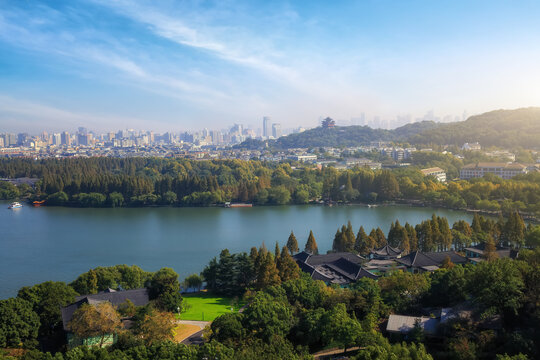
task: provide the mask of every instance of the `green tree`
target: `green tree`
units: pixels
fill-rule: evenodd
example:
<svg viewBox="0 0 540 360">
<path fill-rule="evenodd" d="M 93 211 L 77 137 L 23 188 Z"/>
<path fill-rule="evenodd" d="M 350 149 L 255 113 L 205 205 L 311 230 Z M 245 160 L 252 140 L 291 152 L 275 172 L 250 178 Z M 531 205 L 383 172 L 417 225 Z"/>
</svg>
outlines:
<svg viewBox="0 0 540 360">
<path fill-rule="evenodd" d="M 244 312 L 244 326 L 251 331 L 257 336 L 267 341 L 274 335 L 281 336 L 288 334 L 293 324 L 292 310 L 288 304 L 279 299 L 275 298 L 264 292 L 258 294 L 250 305 Z"/>
<path fill-rule="evenodd" d="M 109 206 L 114 208 L 116 207 L 120 207 L 124 205 L 124 198 L 122 194 L 118 192 L 113 192 L 108 195 L 108 197 L 107 202 Z"/>
<path fill-rule="evenodd" d="M 150 298 L 155 300 L 160 309 L 168 311 L 176 311 L 181 305 L 182 299 L 180 295 L 180 285 L 178 281 L 178 274 L 170 268 L 163 268 L 154 273 L 151 279 L 149 289 Z"/>
<path fill-rule="evenodd" d="M 322 317 L 321 321 L 323 325 L 323 336 L 325 343 L 331 343 L 333 342 L 341 345 L 345 350 L 355 344 L 362 333 L 362 329 L 360 324 L 356 319 L 350 318 L 346 310 L 345 304 L 337 304 Z"/>
<path fill-rule="evenodd" d="M 528 231 L 525 237 L 525 242 L 527 246 L 533 248 L 540 247 L 540 226 L 535 226 L 535 227 Z"/>
<path fill-rule="evenodd" d="M 17 297 L 26 300 L 31 304 L 33 311 L 38 314 L 40 321 L 39 333 L 43 336 L 52 334 L 52 333 L 61 329 L 62 321 L 60 308 L 75 302 L 75 298 L 78 294 L 69 286 L 62 282 L 55 282 L 49 281 L 30 287 L 24 287 L 19 290 Z"/>
<path fill-rule="evenodd" d="M 369 254 L 375 247 L 374 239 L 367 235 L 363 227 L 364 226 L 361 226 L 357 234 L 354 249 L 356 252 L 364 256 Z"/>
<path fill-rule="evenodd" d="M 47 205 L 52 206 L 60 206 L 64 205 L 69 201 L 69 197 L 68 196 L 65 192 L 59 191 L 48 196 L 46 201 Z"/>
<path fill-rule="evenodd" d="M 191 274 L 184 280 L 184 284 L 185 288 L 190 289 L 188 288 L 197 289 L 197 291 L 200 291 L 203 281 L 203 279 L 197 274 Z"/>
<path fill-rule="evenodd" d="M 515 316 L 522 304 L 524 284 L 519 269 L 519 264 L 511 259 L 501 259 L 493 262 L 482 262 L 476 266 L 469 279 L 467 289 L 473 296 L 474 300 L 484 306 L 487 312 L 494 310 L 504 316 Z"/>
<path fill-rule="evenodd" d="M 32 304 L 24 299 L 18 298 L 10 298 L 6 300 L 0 300 L 0 348 L 5 348 L 10 347 L 14 348 L 25 347 L 33 347 L 37 344 L 36 340 L 38 335 L 38 330 L 40 326 L 40 320 L 38 315 L 32 309 Z"/>
<path fill-rule="evenodd" d="M 504 226 L 502 237 L 506 242 L 516 247 L 520 247 L 524 244 L 525 236 L 525 232 L 526 228 L 523 220 L 520 214 L 516 211 L 511 214 L 508 219 Z"/>
</svg>

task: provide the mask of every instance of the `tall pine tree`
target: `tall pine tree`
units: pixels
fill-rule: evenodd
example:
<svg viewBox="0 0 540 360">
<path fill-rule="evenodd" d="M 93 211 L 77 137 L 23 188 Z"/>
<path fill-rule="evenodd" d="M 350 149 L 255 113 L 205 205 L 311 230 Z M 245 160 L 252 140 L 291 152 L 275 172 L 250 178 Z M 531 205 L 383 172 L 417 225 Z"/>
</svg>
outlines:
<svg viewBox="0 0 540 360">
<path fill-rule="evenodd" d="M 319 254 L 318 247 L 316 242 L 312 231 L 310 229 L 310 233 L 307 241 L 305 247 L 305 251 L 309 253 L 314 255 L 318 255 Z"/>
<path fill-rule="evenodd" d="M 280 279 L 283 282 L 293 279 L 299 278 L 299 267 L 289 253 L 287 247 L 283 247 L 281 254 L 277 262 L 277 267 Z"/>
<path fill-rule="evenodd" d="M 292 230 L 291 233 L 288 239 L 287 243 L 287 247 L 291 255 L 292 255 L 298 252 L 299 251 L 298 242 Z"/>
</svg>

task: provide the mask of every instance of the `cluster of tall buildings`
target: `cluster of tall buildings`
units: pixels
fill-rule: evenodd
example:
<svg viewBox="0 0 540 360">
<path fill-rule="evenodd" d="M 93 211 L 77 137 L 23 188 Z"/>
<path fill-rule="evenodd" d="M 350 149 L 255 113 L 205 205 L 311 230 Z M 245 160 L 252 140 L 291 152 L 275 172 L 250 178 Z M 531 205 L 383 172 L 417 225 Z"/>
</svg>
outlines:
<svg viewBox="0 0 540 360">
<path fill-rule="evenodd" d="M 128 147 L 167 144 L 189 143 L 202 146 L 213 145 L 217 146 L 238 144 L 249 138 L 269 139 L 282 137 L 283 133 L 280 123 L 272 123 L 270 117 L 263 117 L 263 129 L 246 128 L 241 124 L 235 124 L 227 130 L 210 130 L 206 128 L 195 132 L 169 132 L 158 134 L 151 131 L 140 131 L 129 129 L 99 134 L 91 131 L 84 127 L 79 127 L 77 131 L 72 133 L 66 131 L 52 134 L 44 132 L 37 136 L 26 133 L 13 134 L 9 133 L 0 134 L 0 148 L 22 147 L 27 148 L 70 147 L 74 146 L 85 147 L 105 146 L 118 147 Z"/>
<path fill-rule="evenodd" d="M 282 136 L 282 132 L 281 125 L 280 123 L 271 123 L 271 118 L 267 116 L 266 115 L 263 119 L 262 137 L 265 139 L 269 139 L 272 138 L 276 139 Z"/>
</svg>

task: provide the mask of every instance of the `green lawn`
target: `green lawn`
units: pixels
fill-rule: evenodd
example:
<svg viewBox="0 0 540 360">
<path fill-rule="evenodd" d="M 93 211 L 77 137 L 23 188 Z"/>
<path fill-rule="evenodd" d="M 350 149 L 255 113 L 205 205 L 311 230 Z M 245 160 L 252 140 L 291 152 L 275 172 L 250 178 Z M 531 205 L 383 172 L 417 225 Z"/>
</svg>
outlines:
<svg viewBox="0 0 540 360">
<path fill-rule="evenodd" d="M 231 304 L 234 298 L 228 297 L 217 296 L 213 294 L 204 292 L 198 292 L 200 293 L 188 294 L 183 294 L 183 302 L 187 303 L 187 309 L 181 314 L 180 319 L 183 320 L 212 321 L 217 317 L 223 314 L 231 312 Z M 234 308 L 234 312 L 238 311 L 240 307 L 244 305 L 244 301 L 238 300 L 238 304 Z"/>
</svg>

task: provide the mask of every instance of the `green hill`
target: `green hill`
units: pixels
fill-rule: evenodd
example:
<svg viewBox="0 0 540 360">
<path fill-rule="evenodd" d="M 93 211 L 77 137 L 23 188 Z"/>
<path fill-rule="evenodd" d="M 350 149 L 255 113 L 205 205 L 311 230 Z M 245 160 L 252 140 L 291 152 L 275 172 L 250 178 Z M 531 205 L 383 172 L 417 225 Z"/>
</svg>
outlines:
<svg viewBox="0 0 540 360">
<path fill-rule="evenodd" d="M 410 137 L 419 133 L 436 127 L 437 123 L 425 121 L 417 123 L 409 124 L 393 130 L 377 129 L 373 129 L 367 126 L 354 126 L 327 128 L 317 127 L 301 133 L 291 134 L 269 142 L 269 146 L 282 149 L 289 148 L 296 148 L 319 147 L 327 146 L 334 147 L 344 147 L 365 145 L 373 141 L 405 141 Z M 262 142 L 255 140 L 249 140 L 237 147 L 250 148 L 256 148 L 261 146 Z"/>
<path fill-rule="evenodd" d="M 440 125 L 413 135 L 409 138 L 409 142 L 416 144 L 442 144 L 461 145 L 467 142 L 474 142 L 478 141 L 482 146 L 495 146 L 511 148 L 517 147 L 532 148 L 540 148 L 540 108 L 535 107 L 512 110 L 497 110 L 474 116 L 472 116 L 465 121 Z"/>
</svg>

